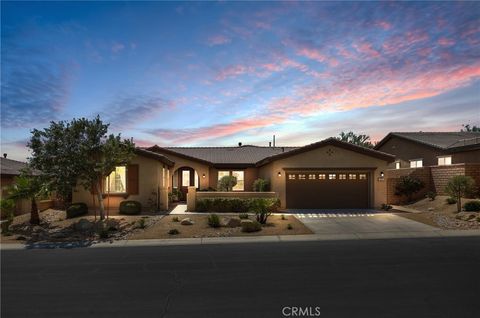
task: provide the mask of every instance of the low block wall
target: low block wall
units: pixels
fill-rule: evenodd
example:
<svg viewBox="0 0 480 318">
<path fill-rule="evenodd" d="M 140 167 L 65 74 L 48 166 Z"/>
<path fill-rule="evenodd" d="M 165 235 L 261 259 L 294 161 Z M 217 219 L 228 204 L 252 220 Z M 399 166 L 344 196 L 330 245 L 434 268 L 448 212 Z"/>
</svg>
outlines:
<svg viewBox="0 0 480 318">
<path fill-rule="evenodd" d="M 441 166 L 434 166 L 430 167 L 432 176 L 432 191 L 434 191 L 440 195 L 446 195 L 445 188 L 448 182 L 453 176 L 460 175 L 465 175 L 465 164 L 453 164 L 455 165 Z"/>
</svg>

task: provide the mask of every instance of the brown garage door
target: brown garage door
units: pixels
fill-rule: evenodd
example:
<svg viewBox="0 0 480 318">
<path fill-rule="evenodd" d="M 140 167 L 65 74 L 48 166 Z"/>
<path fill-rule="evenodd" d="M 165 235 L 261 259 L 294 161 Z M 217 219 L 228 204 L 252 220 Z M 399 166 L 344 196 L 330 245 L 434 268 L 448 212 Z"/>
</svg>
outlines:
<svg viewBox="0 0 480 318">
<path fill-rule="evenodd" d="M 367 173 L 337 171 L 333 172 L 329 171 L 325 172 L 321 171 L 315 172 L 307 171 L 309 172 L 286 172 L 286 202 L 287 208 L 310 209 L 321 208 L 325 209 L 346 208 L 369 208 L 369 182 Z"/>
</svg>

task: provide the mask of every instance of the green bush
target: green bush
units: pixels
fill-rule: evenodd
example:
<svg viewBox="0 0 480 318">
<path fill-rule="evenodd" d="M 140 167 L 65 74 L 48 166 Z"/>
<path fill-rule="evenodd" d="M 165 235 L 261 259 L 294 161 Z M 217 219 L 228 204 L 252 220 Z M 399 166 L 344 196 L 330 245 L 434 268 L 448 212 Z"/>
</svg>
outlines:
<svg viewBox="0 0 480 318">
<path fill-rule="evenodd" d="M 15 201 L 11 199 L 1 199 L 0 202 L 0 219 L 3 220 L 8 220 L 13 221 L 14 217 L 14 215 Z"/>
<path fill-rule="evenodd" d="M 281 220 L 286 220 L 286 218 L 284 214 L 281 215 Z"/>
<path fill-rule="evenodd" d="M 179 218 L 176 216 L 172 218 L 172 222 L 179 222 Z"/>
<path fill-rule="evenodd" d="M 216 228 L 220 227 L 220 219 L 218 215 L 216 214 L 210 214 L 208 217 L 208 225 L 211 227 Z"/>
<path fill-rule="evenodd" d="M 469 211 L 469 212 L 473 211 L 478 212 L 476 211 L 480 211 L 480 201 L 478 200 L 474 201 L 471 201 L 464 204 L 464 207 L 465 211 Z"/>
<path fill-rule="evenodd" d="M 119 212 L 120 214 L 133 215 L 140 214 L 141 212 L 141 203 L 137 201 L 130 200 L 126 200 L 121 202 L 119 208 Z"/>
<path fill-rule="evenodd" d="M 457 203 L 457 200 L 456 199 L 452 197 L 448 197 L 446 200 L 446 202 L 450 205 Z"/>
<path fill-rule="evenodd" d="M 168 234 L 172 235 L 176 235 L 180 233 L 177 229 L 172 229 L 168 231 Z"/>
<path fill-rule="evenodd" d="M 260 223 L 254 220 L 242 220 L 241 223 L 242 232 L 247 232 L 247 233 L 260 231 L 262 228 Z"/>
<path fill-rule="evenodd" d="M 137 227 L 141 229 L 147 228 L 146 227 L 146 223 L 144 218 L 140 218 L 142 219 L 139 219 L 137 223 L 138 223 Z"/>
<path fill-rule="evenodd" d="M 277 199 L 251 198 L 247 199 L 241 198 L 207 198 L 203 199 L 198 199 L 196 203 L 196 212 L 228 212 L 245 213 L 253 210 L 256 205 L 257 205 L 259 200 L 266 200 L 269 206 L 277 202 Z"/>
<path fill-rule="evenodd" d="M 270 186 L 269 181 L 259 178 L 255 180 L 253 184 L 253 191 L 258 192 L 264 192 L 269 191 Z"/>
<path fill-rule="evenodd" d="M 425 186 L 424 182 L 417 178 L 409 176 L 403 176 L 399 179 L 401 180 L 396 184 L 395 189 L 395 195 L 404 196 L 406 196 L 408 201 L 411 202 L 413 198 L 413 195 L 419 191 Z"/>
<path fill-rule="evenodd" d="M 252 202 L 252 208 L 255 213 L 257 221 L 262 224 L 266 224 L 268 218 L 272 213 L 276 213 L 280 205 L 280 201 L 277 199 L 278 200 L 257 199 Z"/>
<path fill-rule="evenodd" d="M 72 218 L 85 215 L 88 213 L 88 208 L 86 204 L 81 202 L 79 203 L 74 203 L 67 208 L 66 213 L 67 218 Z"/>
<path fill-rule="evenodd" d="M 426 197 L 430 199 L 431 201 L 435 200 L 437 194 L 435 192 L 431 191 L 429 191 L 428 193 L 427 191 Z"/>
<path fill-rule="evenodd" d="M 388 211 L 392 209 L 392 206 L 387 204 L 382 204 L 381 207 L 382 210 Z"/>
<path fill-rule="evenodd" d="M 233 187 L 235 187 L 237 183 L 237 178 L 234 176 L 225 176 L 219 179 L 217 187 L 219 190 L 220 191 L 232 191 Z"/>
<path fill-rule="evenodd" d="M 293 228 L 292 224 L 288 224 L 287 227 L 288 230 L 292 230 Z"/>
<path fill-rule="evenodd" d="M 239 216 L 240 219 L 248 219 L 249 217 L 247 213 L 240 213 Z"/>
<path fill-rule="evenodd" d="M 457 212 L 461 212 L 461 198 L 466 197 L 473 194 L 476 190 L 475 182 L 473 178 L 469 176 L 458 175 L 451 178 L 446 186 L 445 191 L 448 195 L 456 199 L 457 203 Z"/>
</svg>

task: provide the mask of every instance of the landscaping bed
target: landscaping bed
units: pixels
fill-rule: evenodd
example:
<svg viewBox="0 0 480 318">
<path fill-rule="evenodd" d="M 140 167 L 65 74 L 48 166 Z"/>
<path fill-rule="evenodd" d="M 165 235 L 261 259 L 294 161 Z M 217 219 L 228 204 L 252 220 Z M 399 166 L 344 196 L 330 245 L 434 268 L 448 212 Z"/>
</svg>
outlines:
<svg viewBox="0 0 480 318">
<path fill-rule="evenodd" d="M 221 237 L 249 236 L 288 235 L 312 234 L 312 231 L 307 228 L 303 223 L 293 216 L 289 215 L 285 215 L 283 220 L 281 215 L 273 215 L 269 217 L 266 225 L 263 225 L 260 231 L 248 233 L 242 232 L 241 227 L 221 227 L 213 228 L 208 225 L 208 214 L 190 214 L 186 215 L 170 215 L 166 216 L 158 222 L 142 231 L 136 232 L 128 236 L 128 239 L 156 239 L 179 238 Z M 219 216 L 223 223 L 228 218 L 237 218 L 239 214 L 230 214 L 223 213 Z M 180 221 L 188 217 L 194 223 L 191 225 L 181 225 Z M 179 234 L 168 234 L 171 230 L 178 229 Z M 255 216 L 249 214 L 249 219 L 254 220 Z M 174 222 L 174 218 L 178 218 L 178 222 Z M 291 229 L 288 229 L 288 224 L 291 224 Z"/>
<path fill-rule="evenodd" d="M 405 206 L 407 208 L 419 211 L 418 213 L 397 213 L 397 215 L 404 217 L 423 223 L 445 229 L 480 229 L 480 212 L 467 212 L 463 211 L 458 214 L 456 204 L 448 204 L 446 201 L 449 196 L 436 196 L 433 200 L 426 198 Z M 468 202 L 475 201 L 474 199 L 462 199 L 462 205 Z"/>
</svg>

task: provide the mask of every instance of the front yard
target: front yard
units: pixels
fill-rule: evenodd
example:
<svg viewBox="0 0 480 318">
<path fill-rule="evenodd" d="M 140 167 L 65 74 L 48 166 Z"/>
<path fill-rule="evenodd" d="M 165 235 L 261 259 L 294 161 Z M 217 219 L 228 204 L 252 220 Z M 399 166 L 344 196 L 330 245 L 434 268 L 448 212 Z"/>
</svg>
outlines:
<svg viewBox="0 0 480 318">
<path fill-rule="evenodd" d="M 103 221 L 95 220 L 94 216 L 90 215 L 67 219 L 65 211 L 50 209 L 40 213 L 41 225 L 29 225 L 29 214 L 17 216 L 10 227 L 9 235 L 2 234 L 0 243 L 19 243 L 24 242 L 29 244 L 47 242 L 81 242 L 87 244 L 92 244 L 97 241 L 122 240 L 181 238 L 216 237 L 275 235 L 313 234 L 305 225 L 293 216 L 287 215 L 273 215 L 268 218 L 267 224 L 263 225 L 259 231 L 248 233 L 243 232 L 240 226 L 231 227 L 225 226 L 214 228 L 208 225 L 208 214 L 170 215 L 114 215 Z M 221 223 L 225 223 L 229 219 L 233 218 L 238 221 L 238 214 L 218 213 Z M 182 225 L 181 221 L 186 218 L 190 218 L 192 225 Z M 175 229 L 179 232 L 176 234 L 168 234 Z M 254 220 L 255 216 L 250 214 L 249 219 Z"/>
<path fill-rule="evenodd" d="M 423 199 L 412 204 L 406 205 L 404 207 L 418 211 L 418 213 L 398 213 L 398 215 L 404 217 L 423 223 L 444 229 L 480 229 L 480 212 L 467 212 L 463 211 L 458 214 L 456 204 L 448 204 L 446 200 L 449 196 L 436 196 L 434 200 L 431 200 L 427 198 Z M 473 199 L 462 199 L 462 205 L 467 202 L 474 201 Z"/>
</svg>

